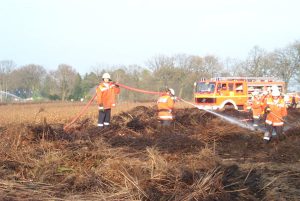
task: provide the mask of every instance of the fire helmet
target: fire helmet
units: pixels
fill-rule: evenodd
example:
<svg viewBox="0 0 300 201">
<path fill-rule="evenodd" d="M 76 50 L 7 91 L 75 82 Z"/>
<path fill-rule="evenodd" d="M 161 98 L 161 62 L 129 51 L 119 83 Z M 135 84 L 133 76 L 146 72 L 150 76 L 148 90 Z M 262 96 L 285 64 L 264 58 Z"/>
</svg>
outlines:
<svg viewBox="0 0 300 201">
<path fill-rule="evenodd" d="M 272 92 L 272 96 L 280 96 L 280 91 L 278 90 L 273 90 Z"/>
<path fill-rule="evenodd" d="M 270 92 L 266 91 L 263 91 L 262 94 L 264 95 L 266 95 Z"/>
<path fill-rule="evenodd" d="M 174 96 L 175 94 L 175 93 L 174 89 L 170 88 L 169 87 L 169 92 L 172 93 L 170 94 Z"/>
<path fill-rule="evenodd" d="M 109 79 L 110 81 L 111 77 L 109 73 L 105 73 L 102 75 L 102 79 Z"/>
<path fill-rule="evenodd" d="M 259 91 L 256 90 L 252 92 L 252 95 L 255 96 L 259 95 Z"/>
</svg>

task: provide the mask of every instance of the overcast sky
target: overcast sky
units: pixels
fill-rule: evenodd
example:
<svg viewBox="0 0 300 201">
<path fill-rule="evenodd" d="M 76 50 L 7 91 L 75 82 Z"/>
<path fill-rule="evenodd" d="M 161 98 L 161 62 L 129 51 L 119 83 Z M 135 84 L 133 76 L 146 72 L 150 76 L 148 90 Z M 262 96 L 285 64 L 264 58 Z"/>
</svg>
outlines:
<svg viewBox="0 0 300 201">
<path fill-rule="evenodd" d="M 91 72 L 91 66 L 102 65 L 136 64 L 143 65 L 148 60 L 155 56 L 162 54 L 169 56 L 180 53 L 203 56 L 213 54 L 221 58 L 232 57 L 230 58 L 244 59 L 255 45 L 272 52 L 275 48 L 282 48 L 300 39 L 300 0 L 294 0 L 146 0 L 0 0 L 0 60 L 12 60 L 19 66 L 32 63 L 41 65 L 48 69 L 56 69 L 59 64 L 63 63 L 71 65 L 80 73 Z"/>
</svg>

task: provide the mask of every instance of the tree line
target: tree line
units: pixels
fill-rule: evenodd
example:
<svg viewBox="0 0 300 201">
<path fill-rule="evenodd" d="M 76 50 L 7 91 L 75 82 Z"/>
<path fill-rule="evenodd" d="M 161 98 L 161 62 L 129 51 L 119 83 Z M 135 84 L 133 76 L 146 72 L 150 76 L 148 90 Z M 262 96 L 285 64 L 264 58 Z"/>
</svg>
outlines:
<svg viewBox="0 0 300 201">
<path fill-rule="evenodd" d="M 177 96 L 190 99 L 193 95 L 193 83 L 201 78 L 232 76 L 267 77 L 276 77 L 286 82 L 287 89 L 292 81 L 298 85 L 300 84 L 300 41 L 297 41 L 285 47 L 269 52 L 257 46 L 253 47 L 245 60 L 240 60 L 229 58 L 225 60 L 220 60 L 217 56 L 213 55 L 200 56 L 196 55 L 178 54 L 170 56 L 162 55 L 158 55 L 151 58 L 146 62 L 144 66 L 135 65 L 121 66 L 96 66 L 91 72 L 81 75 L 77 72 L 75 68 L 67 64 L 59 64 L 56 70 L 48 71 L 42 66 L 37 64 L 30 64 L 17 67 L 13 61 L 9 60 L 4 60 L 0 61 L 0 91 L 10 93 L 22 98 L 32 98 L 36 100 L 88 100 L 95 92 L 95 88 L 101 80 L 101 77 L 104 72 L 109 72 L 114 81 L 133 87 L 154 91 L 158 91 L 166 87 L 174 88 Z M 151 100 L 156 97 L 148 95 L 122 90 L 119 97 L 120 101 L 144 101 Z M 8 101 L 4 97 L 6 93 L 1 93 L 0 97 L 0 101 Z"/>
</svg>

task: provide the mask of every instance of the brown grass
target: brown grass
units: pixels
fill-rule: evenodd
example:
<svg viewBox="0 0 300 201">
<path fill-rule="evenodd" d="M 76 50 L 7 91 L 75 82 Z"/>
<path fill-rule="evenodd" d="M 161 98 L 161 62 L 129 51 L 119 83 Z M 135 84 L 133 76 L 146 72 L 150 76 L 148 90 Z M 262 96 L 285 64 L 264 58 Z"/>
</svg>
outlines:
<svg viewBox="0 0 300 201">
<path fill-rule="evenodd" d="M 0 121 L 2 126 L 10 124 L 38 124 L 44 122 L 45 118 L 49 124 L 64 124 L 69 122 L 79 113 L 86 103 L 70 102 L 51 102 L 47 103 L 27 104 L 14 104 L 0 105 Z M 114 115 L 124 111 L 127 111 L 142 104 L 140 103 L 134 103 L 124 102 L 119 104 L 114 108 L 112 110 L 112 115 Z M 88 109 L 82 118 L 89 118 L 96 122 L 98 115 L 98 109 L 95 101 Z M 147 106 L 153 106 L 157 104 L 154 102 L 150 102 L 148 103 L 144 103 L 141 105 Z M 176 106 L 178 108 L 186 107 L 187 106 L 181 103 L 177 103 Z"/>
<path fill-rule="evenodd" d="M 223 121 L 205 112 L 188 108 L 176 110 L 177 119 L 170 129 L 161 129 L 157 124 L 154 107 L 155 103 L 149 103 L 149 107 L 142 106 L 136 107 L 137 104 L 121 104 L 113 110 L 112 128 L 100 131 L 94 126 L 97 118 L 97 110 L 96 105 L 91 106 L 88 113 L 77 122 L 81 127 L 75 128 L 69 133 L 65 133 L 62 129 L 64 123 L 69 122 L 70 117 L 82 108 L 83 104 L 48 103 L 33 105 L 5 105 L 0 106 L 7 114 L 1 113 L 1 118 L 6 120 L 0 127 L 0 200 L 7 200 L 183 200 L 257 200 L 273 198 L 278 194 L 276 186 L 290 187 L 283 196 L 295 201 L 299 194 L 296 189 L 291 187 L 299 184 L 291 178 L 299 178 L 299 169 L 296 165 L 299 158 L 299 139 L 296 129 L 292 130 L 293 135 L 278 145 L 272 143 L 267 147 L 263 146 L 259 133 L 251 132 Z M 292 167 L 278 165 L 276 170 L 268 164 L 279 162 L 292 163 Z M 237 163 L 233 165 L 223 163 L 228 156 L 235 159 Z M 290 156 L 282 159 L 278 150 L 289 151 Z M 253 165 L 246 167 L 237 165 L 249 162 Z M 259 165 L 255 162 L 263 162 L 268 165 Z M 8 112 L 13 109 L 15 110 L 9 116 Z M 271 168 L 264 174 L 266 167 Z M 287 169 L 288 173 L 284 174 Z"/>
</svg>

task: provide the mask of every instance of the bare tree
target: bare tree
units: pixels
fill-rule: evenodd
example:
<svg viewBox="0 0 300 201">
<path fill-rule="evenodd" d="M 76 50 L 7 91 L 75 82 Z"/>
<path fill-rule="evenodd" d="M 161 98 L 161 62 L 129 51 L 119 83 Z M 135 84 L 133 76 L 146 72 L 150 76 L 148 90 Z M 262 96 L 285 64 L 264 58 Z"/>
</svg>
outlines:
<svg viewBox="0 0 300 201">
<path fill-rule="evenodd" d="M 167 86 L 170 84 L 170 80 L 172 80 L 172 76 L 173 76 L 172 72 L 174 69 L 174 57 L 170 57 L 162 55 L 161 55 L 154 57 L 150 60 L 147 63 L 148 66 L 153 72 L 154 77 L 160 85 L 161 86 Z"/>
<path fill-rule="evenodd" d="M 27 90 L 30 95 L 34 94 L 35 93 L 39 93 L 41 89 L 42 83 L 46 74 L 46 70 L 42 66 L 33 64 L 29 64 L 24 66 L 17 69 L 12 72 L 12 77 L 14 80 L 14 87 L 16 90 L 22 88 L 23 90 Z"/>
<path fill-rule="evenodd" d="M 101 80 L 103 73 L 107 72 L 112 68 L 108 65 L 103 63 L 99 64 L 98 64 L 94 66 L 92 66 L 92 72 L 97 76 L 98 80 Z"/>
<path fill-rule="evenodd" d="M 242 61 L 238 60 L 239 59 L 230 58 L 226 58 L 223 63 L 224 67 L 224 73 L 223 71 L 224 76 L 243 76 L 243 70 Z"/>
<path fill-rule="evenodd" d="M 191 63 L 191 56 L 184 54 L 177 54 L 173 56 L 174 60 L 174 66 L 178 68 L 185 69 L 187 70 L 189 67 Z"/>
<path fill-rule="evenodd" d="M 205 71 L 207 75 L 209 77 L 214 77 L 220 75 L 220 73 L 223 69 L 222 65 L 217 57 L 213 55 L 208 55 L 204 57 L 204 61 L 203 65 L 204 69 L 204 73 Z"/>
<path fill-rule="evenodd" d="M 150 69 L 154 72 L 159 70 L 161 68 L 173 68 L 174 66 L 174 59 L 173 57 L 169 57 L 164 55 L 160 55 L 156 56 L 149 60 L 148 61 L 146 64 L 149 68 Z"/>
<path fill-rule="evenodd" d="M 248 57 L 245 62 L 240 63 L 240 67 L 243 69 L 242 73 L 247 76 L 259 77 L 268 76 L 270 72 L 270 68 L 269 59 L 267 52 L 263 49 L 257 46 L 255 46 L 249 53 Z"/>
<path fill-rule="evenodd" d="M 295 50 L 296 54 L 298 54 L 298 64 L 295 65 L 298 65 L 297 70 L 296 80 L 298 83 L 298 87 L 300 88 L 299 84 L 300 86 L 300 41 L 296 41 L 292 44 L 292 48 Z M 296 62 L 297 64 L 297 61 Z"/>
<path fill-rule="evenodd" d="M 44 97 L 47 97 L 51 99 L 58 99 L 58 85 L 57 85 L 58 83 L 56 82 L 54 72 L 52 71 L 46 75 L 43 83 L 42 92 L 41 92 Z"/>
<path fill-rule="evenodd" d="M 272 55 L 272 59 L 274 67 L 272 70 L 273 74 L 277 76 L 286 82 L 286 90 L 288 87 L 288 85 L 292 77 L 296 75 L 299 72 L 300 68 L 300 59 L 299 48 L 296 44 L 294 45 L 290 45 L 285 48 L 279 49 L 274 51 Z"/>
<path fill-rule="evenodd" d="M 10 75 L 13 70 L 16 66 L 16 65 L 13 61 L 9 60 L 4 60 L 0 61 L 0 91 L 4 91 L 7 92 L 10 84 Z M 1 92 L 0 99 L 1 103 L 3 101 L 3 97 Z"/>
<path fill-rule="evenodd" d="M 204 59 L 202 57 L 198 56 L 190 56 L 189 61 L 187 68 L 190 73 L 192 73 L 196 74 L 196 76 L 200 77 L 204 77 L 204 75 L 203 75 L 205 71 L 204 66 Z"/>
<path fill-rule="evenodd" d="M 58 94 L 59 92 L 62 101 L 66 100 L 66 99 L 71 93 L 74 87 L 77 75 L 77 73 L 75 69 L 74 69 L 70 66 L 66 64 L 60 64 L 57 70 L 52 72 L 51 73 L 53 77 L 57 84 L 58 90 Z"/>
</svg>

